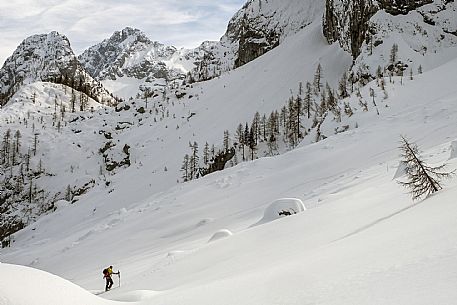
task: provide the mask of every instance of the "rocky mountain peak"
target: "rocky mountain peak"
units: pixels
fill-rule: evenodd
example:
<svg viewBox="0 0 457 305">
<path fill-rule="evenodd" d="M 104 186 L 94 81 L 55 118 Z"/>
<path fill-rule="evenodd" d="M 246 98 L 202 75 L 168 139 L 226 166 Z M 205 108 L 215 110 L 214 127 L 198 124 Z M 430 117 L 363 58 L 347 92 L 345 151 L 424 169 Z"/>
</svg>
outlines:
<svg viewBox="0 0 457 305">
<path fill-rule="evenodd" d="M 0 104 L 4 105 L 8 100 L 19 88 L 21 84 L 30 83 L 36 81 L 46 81 L 56 77 L 62 74 L 74 74 L 78 67 L 77 59 L 72 50 L 68 38 L 54 31 L 48 34 L 34 35 L 27 38 L 21 43 L 10 57 L 5 62 L 0 72 Z"/>
<path fill-rule="evenodd" d="M 109 38 L 96 45 L 91 47 L 79 56 L 79 60 L 93 77 L 99 80 L 104 80 L 108 79 L 115 80 L 120 77 L 131 77 L 141 79 L 151 76 L 158 78 L 167 78 L 169 74 L 163 61 L 168 59 L 176 52 L 176 48 L 171 46 L 166 46 L 156 41 L 152 41 L 141 31 L 134 28 L 128 27 L 120 31 L 117 31 Z"/>
<path fill-rule="evenodd" d="M 33 35 L 25 39 L 8 59 L 0 70 L 0 105 L 5 105 L 18 89 L 23 85 L 39 81 L 50 82 L 60 82 L 79 90 L 84 87 L 87 94 L 96 100 L 111 99 L 109 93 L 97 82 L 89 76 L 79 62 L 72 49 L 69 41 L 66 36 L 62 35 L 54 31 L 48 34 Z"/>
</svg>

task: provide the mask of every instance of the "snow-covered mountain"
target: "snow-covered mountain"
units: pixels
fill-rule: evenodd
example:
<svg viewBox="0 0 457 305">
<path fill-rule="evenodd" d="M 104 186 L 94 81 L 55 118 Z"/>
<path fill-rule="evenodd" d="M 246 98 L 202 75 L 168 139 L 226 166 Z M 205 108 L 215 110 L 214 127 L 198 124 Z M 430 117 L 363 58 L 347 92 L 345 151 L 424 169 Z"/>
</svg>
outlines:
<svg viewBox="0 0 457 305">
<path fill-rule="evenodd" d="M 201 61 L 215 43 L 211 42 L 205 42 L 199 47 L 195 49 L 178 49 L 172 46 L 167 46 L 156 41 L 150 40 L 144 33 L 137 29 L 127 27 L 121 31 L 117 31 L 109 38 L 98 44 L 91 47 L 78 57 L 79 60 L 93 77 L 107 85 L 112 91 L 125 97 L 133 96 L 140 91 L 143 96 L 158 86 L 162 87 L 173 80 L 183 80 L 189 71 L 195 68 L 197 63 Z M 129 89 L 121 91 L 116 83 L 128 83 Z"/>
<path fill-rule="evenodd" d="M 32 36 L 24 40 L 6 61 L 0 71 L 0 105 L 6 104 L 13 95 L 24 85 L 39 81 L 49 81 L 53 82 L 64 83 L 79 91 L 84 91 L 90 96 L 96 99 L 100 102 L 114 104 L 114 100 L 102 85 L 91 77 L 80 64 L 71 48 L 69 40 L 64 36 L 55 31 L 48 34 L 38 35 Z"/>
<path fill-rule="evenodd" d="M 130 77 L 140 79 L 148 77 L 153 78 L 164 78 L 171 79 L 181 73 L 185 73 L 188 71 L 176 70 L 172 69 L 168 70 L 165 61 L 169 61 L 177 51 L 175 47 L 163 45 L 156 41 L 152 41 L 140 30 L 128 27 L 120 31 L 115 32 L 111 37 L 96 45 L 91 47 L 78 57 L 80 61 L 86 68 L 89 73 L 98 80 L 104 80 L 106 79 L 115 80 L 120 77 Z"/>
<path fill-rule="evenodd" d="M 457 239 L 455 217 L 456 177 L 444 182 L 443 190 L 416 204 L 397 182 L 406 178 L 401 170 L 398 144 L 401 134 L 419 144 L 427 164 L 438 165 L 449 162 L 449 172 L 457 167 L 457 119 L 455 75 L 457 64 L 455 37 L 457 10 L 454 1 L 388 1 L 254 0 L 246 3 L 230 22 L 227 32 L 218 43 L 206 42 L 197 50 L 160 49 L 138 30 L 126 29 L 85 53 L 83 61 L 94 76 L 104 75 L 103 84 L 130 98 L 111 108 L 89 98 L 86 110 L 79 107 L 88 97 L 64 84 L 34 82 L 20 87 L 10 102 L 0 110 L 0 176 L 0 233 L 8 247 L 0 250 L 0 288 L 0 304 L 115 304 L 109 300 L 126 301 L 139 305 L 164 303 L 172 305 L 279 304 L 452 304 L 456 297 L 453 285 Z M 110 264 L 122 272 L 122 287 L 97 297 L 51 274 L 3 263 L 19 264 L 51 272 L 97 295 L 103 287 L 101 270 Z M 174 77 L 154 74 L 156 64 L 179 74 L 194 69 L 185 83 L 168 81 Z M 270 203 L 279 198 L 298 198 L 304 203 L 293 208 Z M 161 89 L 142 95 L 135 95 L 148 78 Z M 26 273 L 45 288 L 31 286 L 24 295 L 23 278 Z M 224 170 L 208 174 L 218 161 Z M 57 286 L 63 291 L 43 294 Z"/>
<path fill-rule="evenodd" d="M 107 196 L 101 188 L 75 205 L 60 205 L 55 215 L 48 215 L 32 226 L 16 234 L 13 247 L 2 251 L 0 261 L 32 266 L 58 275 L 94 293 L 100 293 L 104 285 L 100 271 L 109 264 L 122 271 L 121 287 L 101 295 L 106 300 L 95 297 L 64 280 L 43 272 L 1 263 L 0 291 L 5 299 L 31 304 L 51 303 L 63 296 L 62 304 L 79 304 L 82 300 L 94 304 L 116 304 L 110 300 L 127 301 L 140 305 L 161 303 L 180 304 L 184 301 L 189 304 L 277 304 L 278 300 L 290 304 L 425 304 L 452 304 L 457 294 L 452 288 L 455 271 L 456 239 L 455 212 L 456 178 L 448 181 L 445 188 L 425 201 L 412 203 L 409 195 L 393 180 L 399 163 L 397 146 L 399 133 L 405 133 L 419 141 L 428 163 L 439 164 L 447 160 L 453 169 L 457 164 L 451 140 L 455 139 L 457 112 L 455 108 L 456 90 L 452 84 L 457 62 L 454 60 L 401 85 L 398 77 L 388 87 L 390 105 L 380 117 L 374 112 L 354 114 L 353 119 L 359 122 L 359 128 L 311 145 L 304 145 L 286 154 L 243 164 L 196 181 L 176 186 L 148 197 L 149 189 L 135 186 L 142 179 L 156 184 L 159 180 L 147 172 L 134 174 L 121 181 L 143 195 L 145 199 L 130 201 L 115 190 Z M 301 198 L 308 209 L 302 213 L 258 225 L 269 205 L 275 198 L 291 196 Z M 210 242 L 211 236 L 222 229 L 230 230 L 222 239 Z M 17 288 L 26 274 L 33 280 Z M 43 283 L 39 290 L 33 281 Z M 53 291 L 53 286 L 59 286 L 63 290 Z M 24 295 L 23 286 L 30 292 Z"/>
</svg>

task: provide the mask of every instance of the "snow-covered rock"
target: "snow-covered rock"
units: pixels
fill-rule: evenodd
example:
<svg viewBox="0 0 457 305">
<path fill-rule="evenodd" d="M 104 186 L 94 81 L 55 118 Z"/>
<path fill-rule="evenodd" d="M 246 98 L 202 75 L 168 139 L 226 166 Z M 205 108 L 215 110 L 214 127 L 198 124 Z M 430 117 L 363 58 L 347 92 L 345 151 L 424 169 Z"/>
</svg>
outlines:
<svg viewBox="0 0 457 305">
<path fill-rule="evenodd" d="M 259 222 L 254 225 L 257 225 L 267 223 L 284 217 L 297 214 L 302 212 L 306 210 L 306 208 L 301 199 L 295 198 L 280 198 L 271 203 L 265 210 L 263 218 Z"/>
</svg>

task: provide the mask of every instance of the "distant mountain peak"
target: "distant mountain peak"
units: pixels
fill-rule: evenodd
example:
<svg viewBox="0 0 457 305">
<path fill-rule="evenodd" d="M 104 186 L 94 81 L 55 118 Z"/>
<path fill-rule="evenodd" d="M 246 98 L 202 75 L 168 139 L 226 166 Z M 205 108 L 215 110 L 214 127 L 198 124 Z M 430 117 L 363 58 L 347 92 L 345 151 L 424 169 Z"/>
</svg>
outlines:
<svg viewBox="0 0 457 305">
<path fill-rule="evenodd" d="M 72 49 L 69 41 L 67 37 L 55 31 L 45 34 L 39 34 L 31 36 L 23 40 L 22 42 L 8 59 L 0 70 L 0 105 L 6 104 L 13 95 L 19 90 L 22 85 L 33 83 L 38 81 L 51 82 L 64 82 L 68 85 L 76 89 L 84 87 L 88 95 L 98 100 L 107 99 L 111 99 L 108 92 L 88 74 L 79 62 Z"/>
<path fill-rule="evenodd" d="M 78 57 L 79 59 L 93 77 L 99 80 L 109 79 L 114 80 L 120 77 L 131 77 L 141 79 L 149 76 L 153 76 L 157 78 L 165 78 L 169 77 L 169 71 L 167 70 L 163 61 L 168 59 L 176 52 L 176 48 L 172 46 L 166 46 L 159 42 L 150 40 L 143 32 L 138 29 L 126 26 L 123 30 L 114 32 L 111 36 L 100 43 L 91 47 Z"/>
</svg>

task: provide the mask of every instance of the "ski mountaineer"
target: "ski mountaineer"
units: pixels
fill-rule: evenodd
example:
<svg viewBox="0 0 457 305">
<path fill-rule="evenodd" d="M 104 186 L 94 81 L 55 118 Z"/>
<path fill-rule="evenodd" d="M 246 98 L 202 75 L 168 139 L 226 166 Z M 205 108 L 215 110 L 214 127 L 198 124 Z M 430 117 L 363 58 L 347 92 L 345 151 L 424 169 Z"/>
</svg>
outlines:
<svg viewBox="0 0 457 305">
<path fill-rule="evenodd" d="M 111 276 L 113 275 L 111 274 L 116 274 L 119 275 L 119 272 L 115 273 L 112 271 L 113 266 L 109 266 L 109 267 L 103 270 L 104 277 L 106 280 L 106 284 L 105 291 L 109 291 L 114 283 Z"/>
</svg>

